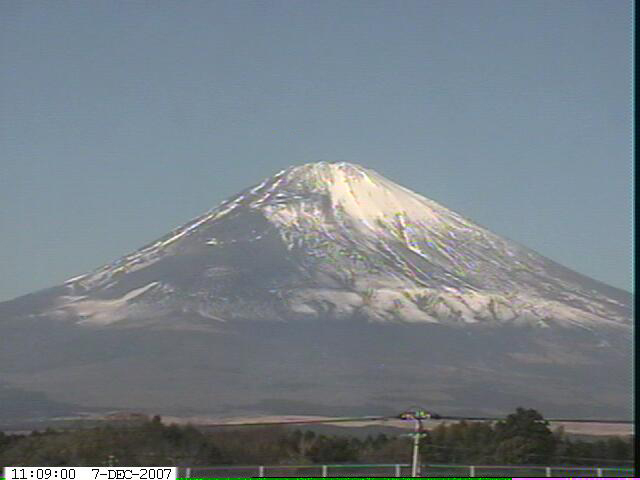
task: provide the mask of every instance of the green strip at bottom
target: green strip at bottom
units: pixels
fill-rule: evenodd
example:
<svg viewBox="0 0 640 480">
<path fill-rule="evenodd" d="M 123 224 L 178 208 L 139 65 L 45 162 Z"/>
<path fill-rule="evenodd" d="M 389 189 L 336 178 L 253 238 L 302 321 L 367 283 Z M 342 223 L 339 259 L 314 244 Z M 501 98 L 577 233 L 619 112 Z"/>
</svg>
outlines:
<svg viewBox="0 0 640 480">
<path fill-rule="evenodd" d="M 341 480 L 351 480 L 355 479 L 372 480 L 412 480 L 412 477 L 333 477 L 326 477 Z M 188 477 L 190 478 L 176 479 L 179 480 L 247 480 L 259 477 Z M 310 480 L 323 477 L 267 477 L 276 480 L 289 480 L 293 479 L 300 480 Z M 513 480 L 513 477 L 473 477 L 473 479 L 482 480 Z M 433 479 L 464 480 L 469 480 L 471 477 L 427 477 Z"/>
</svg>

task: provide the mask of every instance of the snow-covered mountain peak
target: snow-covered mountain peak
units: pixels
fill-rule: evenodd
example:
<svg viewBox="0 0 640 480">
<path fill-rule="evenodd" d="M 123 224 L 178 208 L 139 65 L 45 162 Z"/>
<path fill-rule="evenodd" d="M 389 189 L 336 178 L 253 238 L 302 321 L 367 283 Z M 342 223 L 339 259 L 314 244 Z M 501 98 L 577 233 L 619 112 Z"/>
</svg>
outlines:
<svg viewBox="0 0 640 480">
<path fill-rule="evenodd" d="M 320 162 L 287 168 L 237 195 L 150 244 L 99 269 L 65 282 L 69 295 L 61 297 L 58 310 L 69 311 L 93 323 L 152 316 L 152 312 L 176 309 L 214 318 L 290 318 L 326 315 L 339 317 L 360 316 L 376 320 L 400 319 L 409 322 L 462 323 L 518 323 L 541 325 L 555 323 L 564 325 L 629 324 L 627 298 L 477 225 L 441 205 L 407 189 L 360 165 Z"/>
<path fill-rule="evenodd" d="M 371 181 L 370 175 L 375 173 L 358 165 L 341 162 L 327 162 L 323 161 L 291 167 L 273 176 L 276 178 L 281 177 L 281 181 L 276 186 L 282 189 L 300 194 L 331 194 L 334 190 L 349 186 L 353 189 L 358 187 L 362 182 Z"/>
<path fill-rule="evenodd" d="M 323 161 L 292 167 L 284 171 L 285 184 L 290 188 L 299 189 L 300 193 L 330 193 L 341 188 L 350 188 L 355 192 L 367 185 L 374 184 L 392 183 L 374 171 L 358 165 L 344 162 L 327 162 Z"/>
<path fill-rule="evenodd" d="M 309 203 L 322 204 L 323 210 L 338 216 L 349 218 L 353 223 L 371 229 L 379 229 L 381 223 L 396 222 L 405 222 L 420 227 L 427 227 L 447 220 L 462 221 L 461 217 L 436 203 L 396 184 L 373 171 L 360 166 L 343 162 L 338 163 L 318 162 L 290 168 L 276 175 L 277 181 L 273 182 L 270 190 L 252 206 L 262 206 L 269 203 L 270 211 L 276 210 L 293 221 L 297 221 L 297 217 L 313 210 L 309 208 Z"/>
</svg>

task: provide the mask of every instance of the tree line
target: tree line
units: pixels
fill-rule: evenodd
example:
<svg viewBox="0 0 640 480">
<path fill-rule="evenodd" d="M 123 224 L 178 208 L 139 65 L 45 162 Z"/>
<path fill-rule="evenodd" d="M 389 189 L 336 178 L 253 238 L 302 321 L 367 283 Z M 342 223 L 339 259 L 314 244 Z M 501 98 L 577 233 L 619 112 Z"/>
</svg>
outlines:
<svg viewBox="0 0 640 480">
<path fill-rule="evenodd" d="M 128 466 L 300 465 L 350 463 L 411 463 L 411 438 L 405 435 L 372 434 L 364 438 L 345 435 L 330 435 L 281 427 L 245 427 L 232 430 L 209 431 L 191 426 L 166 425 L 157 417 L 134 425 L 107 425 L 88 429 L 35 431 L 24 435 L 11 435 L 0 432 L 0 465 L 77 466 L 121 465 Z M 546 465 L 625 466 L 634 460 L 632 438 L 612 437 L 591 441 L 570 439 L 561 429 L 552 431 L 540 413 L 534 410 L 520 408 L 504 420 L 497 422 L 463 422 L 440 425 L 429 431 L 421 441 L 422 463 L 492 465 Z"/>
</svg>

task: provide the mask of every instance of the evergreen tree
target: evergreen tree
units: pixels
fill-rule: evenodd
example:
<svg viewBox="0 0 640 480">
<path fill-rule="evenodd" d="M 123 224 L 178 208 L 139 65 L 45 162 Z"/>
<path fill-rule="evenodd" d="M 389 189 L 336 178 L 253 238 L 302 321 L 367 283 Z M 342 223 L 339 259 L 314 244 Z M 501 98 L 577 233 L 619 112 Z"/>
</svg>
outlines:
<svg viewBox="0 0 640 480">
<path fill-rule="evenodd" d="M 526 409 L 518 407 L 515 413 L 510 415 L 503 421 L 497 422 L 495 426 L 495 437 L 497 445 L 496 452 L 496 461 L 517 464 L 528 463 L 549 463 L 552 459 L 556 444 L 556 440 L 547 422 L 540 413 L 533 409 Z"/>
</svg>

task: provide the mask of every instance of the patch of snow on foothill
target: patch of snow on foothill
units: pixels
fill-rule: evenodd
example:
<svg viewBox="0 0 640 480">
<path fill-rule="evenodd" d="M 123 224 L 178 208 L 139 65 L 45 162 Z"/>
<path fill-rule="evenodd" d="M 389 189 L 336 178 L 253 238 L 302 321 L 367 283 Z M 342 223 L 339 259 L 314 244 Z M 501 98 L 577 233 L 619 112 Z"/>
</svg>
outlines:
<svg viewBox="0 0 640 480">
<path fill-rule="evenodd" d="M 83 325 L 102 326 L 110 324 L 131 316 L 130 301 L 142 295 L 160 283 L 152 282 L 142 287 L 132 290 L 119 298 L 106 300 L 91 300 L 83 296 L 73 297 L 72 296 L 62 297 L 63 304 L 58 307 L 57 310 L 70 313 L 82 319 L 77 323 Z"/>
</svg>

